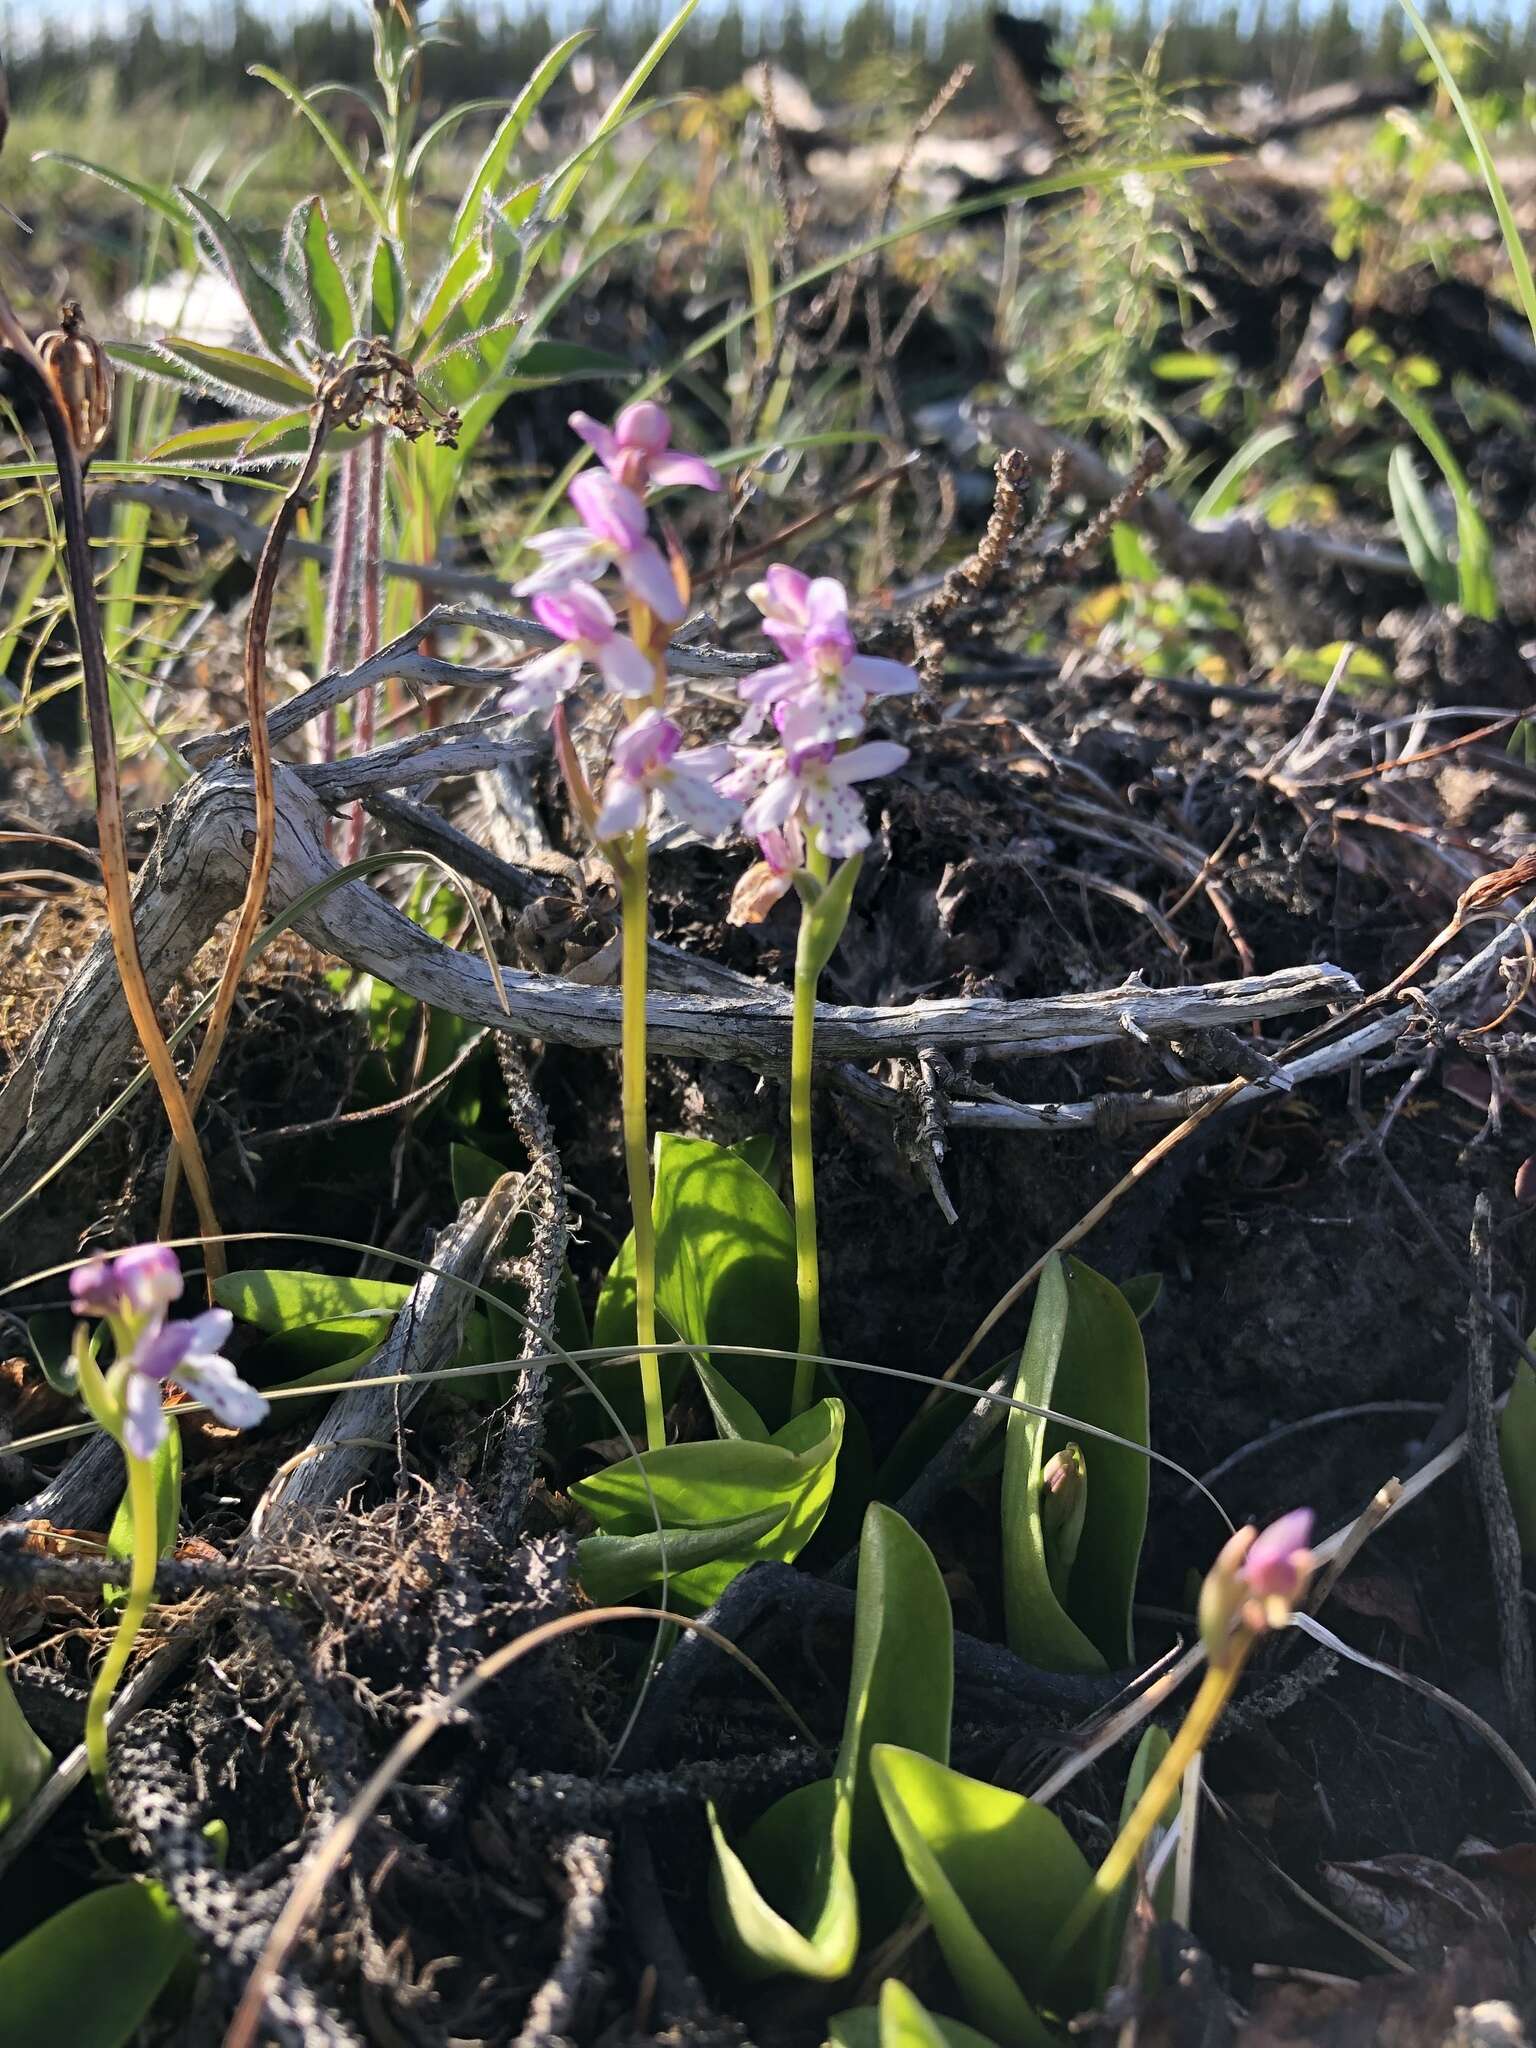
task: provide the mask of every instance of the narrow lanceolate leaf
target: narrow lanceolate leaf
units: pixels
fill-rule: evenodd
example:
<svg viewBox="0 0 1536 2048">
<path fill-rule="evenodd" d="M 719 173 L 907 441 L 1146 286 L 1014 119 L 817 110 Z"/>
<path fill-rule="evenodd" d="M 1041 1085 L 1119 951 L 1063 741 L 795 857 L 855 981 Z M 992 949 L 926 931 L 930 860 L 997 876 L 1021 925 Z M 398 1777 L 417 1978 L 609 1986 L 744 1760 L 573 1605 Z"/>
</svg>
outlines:
<svg viewBox="0 0 1536 2048">
<path fill-rule="evenodd" d="M 155 344 L 155 354 L 187 372 L 195 385 L 241 405 L 251 400 L 276 412 L 286 412 L 310 402 L 314 395 L 312 381 L 284 364 L 244 351 L 211 345 L 172 334 Z"/>
<path fill-rule="evenodd" d="M 368 333 L 393 342 L 398 338 L 405 315 L 407 287 L 402 255 L 398 243 L 385 233 L 375 243 L 369 266 L 370 299 Z"/>
<path fill-rule="evenodd" d="M 90 176 L 157 213 L 180 232 L 185 233 L 187 224 L 184 211 L 168 189 L 134 180 L 117 171 L 66 152 L 41 151 L 35 160 L 57 162 Z"/>
<path fill-rule="evenodd" d="M 305 329 L 321 352 L 335 356 L 355 335 L 354 311 L 319 197 L 304 200 L 292 210 L 285 230 L 283 255 L 285 276 L 292 296 L 301 311 Z"/>
<path fill-rule="evenodd" d="M 239 464 L 245 457 L 251 438 L 268 425 L 282 425 L 283 421 L 270 421 L 244 417 L 219 422 L 183 431 L 171 436 L 150 451 L 149 463 L 157 468 L 162 463 L 172 468 L 192 462 L 224 467 Z M 288 426 L 301 434 L 305 431 L 305 415 L 287 415 Z"/>
<path fill-rule="evenodd" d="M 483 201 L 494 196 L 513 152 L 538 105 L 578 47 L 591 36 L 592 30 L 580 30 L 564 39 L 546 55 L 511 106 L 479 162 L 457 212 L 449 246 L 455 253 L 472 237 L 479 222 Z"/>
<path fill-rule="evenodd" d="M 283 74 L 266 65 L 252 65 L 248 73 L 273 86 L 307 119 L 342 171 L 352 189 L 381 232 L 389 234 L 389 223 L 378 200 L 334 128 L 306 94 Z"/>
<path fill-rule="evenodd" d="M 211 249 L 221 269 L 243 301 L 258 337 L 275 356 L 285 358 L 293 338 L 291 318 L 282 294 L 258 267 L 239 233 L 206 198 L 187 187 L 178 186 L 178 195 Z"/>
<path fill-rule="evenodd" d="M 892 1508 L 874 1502 L 865 1514 L 860 1545 L 852 1665 L 843 1734 L 835 1776 L 849 1798 L 851 1811 L 850 1858 L 858 1886 L 866 1940 L 887 1934 L 911 1904 L 911 1884 L 887 1825 L 869 1769 L 869 1755 L 875 1742 L 892 1743 L 943 1762 L 948 1760 L 953 1690 L 953 1623 L 949 1597 L 936 1561 L 923 1538 Z"/>
<path fill-rule="evenodd" d="M 558 221 L 568 209 L 596 156 L 597 149 L 621 124 L 651 76 L 696 9 L 699 0 L 687 0 L 662 27 L 613 98 L 593 134 L 569 169 L 555 177 L 544 212 L 547 220 Z"/>
</svg>

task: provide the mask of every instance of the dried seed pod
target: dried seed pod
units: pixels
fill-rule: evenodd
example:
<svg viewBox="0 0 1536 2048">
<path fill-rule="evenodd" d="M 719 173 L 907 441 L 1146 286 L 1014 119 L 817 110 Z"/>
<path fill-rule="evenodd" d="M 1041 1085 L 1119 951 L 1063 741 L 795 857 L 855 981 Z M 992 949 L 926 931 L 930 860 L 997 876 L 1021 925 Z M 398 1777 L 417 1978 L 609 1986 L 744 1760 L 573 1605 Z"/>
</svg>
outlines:
<svg viewBox="0 0 1536 2048">
<path fill-rule="evenodd" d="M 100 344 L 85 326 L 83 313 L 78 301 L 68 300 L 61 305 L 60 326 L 38 337 L 36 347 L 70 427 L 71 438 L 82 466 L 89 462 L 105 438 L 111 424 L 113 380 L 110 364 Z"/>
</svg>

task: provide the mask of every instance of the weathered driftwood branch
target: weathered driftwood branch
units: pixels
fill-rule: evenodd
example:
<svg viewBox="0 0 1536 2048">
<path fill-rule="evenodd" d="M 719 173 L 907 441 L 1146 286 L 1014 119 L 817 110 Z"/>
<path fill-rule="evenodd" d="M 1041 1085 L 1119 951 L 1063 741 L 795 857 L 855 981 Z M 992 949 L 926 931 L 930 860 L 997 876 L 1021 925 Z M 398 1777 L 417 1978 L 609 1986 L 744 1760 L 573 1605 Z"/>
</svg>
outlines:
<svg viewBox="0 0 1536 2048">
<path fill-rule="evenodd" d="M 370 1376 L 411 1375 L 406 1385 L 349 1388 L 331 1403 L 304 1453 L 284 1464 L 268 1487 L 252 1521 L 253 1532 L 272 1518 L 337 1504 L 365 1478 L 378 1451 L 396 1441 L 404 1418 L 429 1389 L 430 1375 L 451 1365 L 461 1346 L 465 1319 L 475 1303 L 468 1286 L 481 1285 L 520 1206 L 522 1175 L 504 1175 L 483 1200 L 465 1205 L 458 1218 L 437 1237 L 429 1258 L 435 1270 L 421 1274 L 367 1370 Z"/>
<path fill-rule="evenodd" d="M 1051 1054 L 1115 1042 L 1125 1036 L 1166 1039 L 1349 1001 L 1360 993 L 1352 977 L 1336 966 L 1318 965 L 1200 986 L 1158 990 L 1134 981 L 1102 993 L 1020 1001 L 973 999 L 920 1002 L 901 1007 L 818 1007 L 816 1057 L 825 1064 L 915 1056 L 921 1051 Z M 620 1043 L 620 991 L 504 968 L 505 1011 L 487 963 L 441 945 L 369 886 L 356 881 L 338 886 L 295 918 L 296 928 L 316 946 L 440 1009 L 517 1036 L 603 1049 Z M 129 1056 L 132 1041 L 109 949 L 95 945 L 0 1095 L 0 1196 L 11 1200 L 83 1130 Z M 157 999 L 184 972 L 217 923 L 239 898 L 253 823 L 249 773 L 224 764 L 189 783 L 167 814 L 163 838 L 146 867 L 136 898 L 140 939 Z M 653 1052 L 731 1061 L 761 1072 L 782 1072 L 788 1065 L 792 1013 L 787 992 L 748 983 L 740 995 L 656 993 L 647 1010 Z M 291 771 L 280 768 L 278 828 L 270 888 L 272 907 L 287 908 L 337 872 L 322 840 L 326 814 Z"/>
<path fill-rule="evenodd" d="M 482 726 L 459 725 L 423 731 L 357 758 L 298 765 L 291 771 L 324 805 L 335 806 L 354 798 L 454 776 L 466 776 L 529 758 L 538 750 L 534 742 L 497 738 Z"/>
<path fill-rule="evenodd" d="M 1155 541 L 1164 565 L 1172 575 L 1221 583 L 1247 583 L 1269 572 L 1304 577 L 1328 566 L 1414 580 L 1412 568 L 1402 552 L 1296 528 L 1278 528 L 1238 516 L 1206 527 L 1193 525 L 1169 493 L 1149 490 L 1124 516 Z M 1014 407 L 977 405 L 969 410 L 974 423 L 1000 445 L 1021 449 L 1043 474 L 1057 458 L 1064 463 L 1066 487 L 1096 505 L 1108 504 L 1126 489 L 1128 479 L 1101 460 L 1092 450 Z"/>
<path fill-rule="evenodd" d="M 420 684 L 437 683 L 487 691 L 506 687 L 513 678 L 513 670 L 458 664 L 419 652 L 421 640 L 437 630 L 452 627 L 469 627 L 528 648 L 557 645 L 558 636 L 531 618 L 469 606 L 438 604 L 407 631 L 351 670 L 326 675 L 268 714 L 267 729 L 274 745 L 365 689 L 394 678 Z M 770 660 L 771 654 L 748 655 L 675 643 L 667 656 L 671 674 L 701 678 L 738 676 L 752 673 Z M 179 749 L 191 766 L 202 767 L 231 754 L 249 740 L 249 725 L 244 723 L 214 733 L 184 740 Z"/>
</svg>

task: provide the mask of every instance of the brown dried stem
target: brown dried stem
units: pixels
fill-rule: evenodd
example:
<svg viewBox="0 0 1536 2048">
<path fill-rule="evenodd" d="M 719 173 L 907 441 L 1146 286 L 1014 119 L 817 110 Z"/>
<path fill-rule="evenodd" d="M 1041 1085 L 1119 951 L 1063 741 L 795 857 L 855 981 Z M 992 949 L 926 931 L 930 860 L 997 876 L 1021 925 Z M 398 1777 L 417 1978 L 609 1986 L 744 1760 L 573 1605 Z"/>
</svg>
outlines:
<svg viewBox="0 0 1536 2048">
<path fill-rule="evenodd" d="M 195 1116 L 227 1034 L 247 954 L 260 925 L 276 835 L 276 809 L 270 736 L 266 720 L 266 643 L 284 546 L 315 476 L 334 416 L 329 387 L 316 402 L 308 447 L 300 470 L 272 519 L 258 565 L 247 622 L 243 669 L 255 802 L 255 830 L 246 889 L 199 1053 L 187 1089 L 188 1110 Z M 165 1173 L 160 1216 L 160 1236 L 169 1237 L 181 1166 L 190 1159 L 179 1134 Z M 209 1285 L 227 1269 L 222 1244 L 215 1237 L 205 1246 Z"/>
<path fill-rule="evenodd" d="M 177 1152 L 183 1157 L 202 1236 L 207 1241 L 210 1271 L 219 1259 L 222 1234 L 195 1129 L 193 1107 L 182 1088 L 145 975 L 135 928 L 106 656 L 90 558 L 83 473 L 66 411 L 32 342 L 0 288 L 0 341 L 33 391 L 48 432 L 58 474 L 67 574 L 72 596 L 96 792 L 99 845 L 113 955 L 134 1029 L 165 1109 Z"/>
</svg>

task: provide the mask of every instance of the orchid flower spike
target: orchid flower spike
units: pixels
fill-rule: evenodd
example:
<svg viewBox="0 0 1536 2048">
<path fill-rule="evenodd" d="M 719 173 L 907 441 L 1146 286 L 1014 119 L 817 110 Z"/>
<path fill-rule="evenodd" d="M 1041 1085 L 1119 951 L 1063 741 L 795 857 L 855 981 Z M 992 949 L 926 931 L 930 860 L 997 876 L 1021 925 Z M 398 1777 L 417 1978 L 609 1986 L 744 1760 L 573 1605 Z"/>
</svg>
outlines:
<svg viewBox="0 0 1536 2048">
<path fill-rule="evenodd" d="M 1254 1635 L 1285 1626 L 1306 1592 L 1315 1564 L 1309 1545 L 1313 1526 L 1312 1510 L 1300 1509 L 1287 1513 L 1261 1532 L 1251 1526 L 1237 1530 L 1224 1546 L 1202 1588 L 1199 1605 L 1200 1633 L 1214 1665 L 1228 1659 L 1235 1630 Z"/>
<path fill-rule="evenodd" d="M 125 1447 L 135 1458 L 150 1459 L 166 1436 L 168 1427 L 162 1405 L 162 1385 L 172 1378 L 230 1428 L 248 1428 L 264 1419 L 270 1409 L 265 1398 L 241 1379 L 221 1351 L 234 1322 L 228 1310 L 214 1308 L 182 1322 L 167 1323 L 166 1310 L 182 1295 L 184 1282 L 175 1253 L 166 1247 L 148 1244 L 74 1269 L 69 1282 L 76 1315 L 103 1317 L 112 1333 L 116 1354 L 107 1382 Z"/>
<path fill-rule="evenodd" d="M 719 745 L 682 750 L 682 728 L 654 707 L 643 712 L 617 735 L 612 747 L 610 768 L 593 831 L 598 841 L 610 841 L 645 826 L 654 800 L 706 839 L 717 839 L 730 829 L 739 816 L 740 804 L 715 786 L 730 762 L 727 748 Z"/>
<path fill-rule="evenodd" d="M 620 697 L 648 697 L 655 681 L 650 663 L 629 637 L 619 632 L 614 612 L 602 594 L 590 585 L 576 583 L 565 589 L 533 594 L 530 607 L 541 624 L 560 637 L 560 645 L 524 664 L 514 687 L 501 697 L 498 708 L 505 713 L 551 715 L 557 703 L 575 686 L 584 665 L 594 666 L 607 685 Z"/>
<path fill-rule="evenodd" d="M 914 693 L 920 685 L 915 671 L 901 662 L 858 654 L 848 619 L 848 597 L 843 585 L 831 577 L 812 578 L 783 563 L 773 565 L 748 594 L 763 613 L 763 632 L 778 645 L 786 659 L 745 679 L 738 688 L 747 707 L 736 737 L 751 738 L 770 713 L 788 748 L 797 751 L 857 737 L 863 727 L 867 703 L 876 698 Z"/>
<path fill-rule="evenodd" d="M 830 742 L 795 750 L 787 745 L 783 751 L 739 750 L 733 770 L 720 784 L 724 794 L 734 796 L 753 794 L 742 817 L 743 828 L 756 839 L 771 864 L 786 842 L 773 836 L 786 834 L 793 825 L 818 834 L 822 851 L 832 858 L 845 858 L 862 851 L 871 841 L 863 806 L 852 785 L 896 771 L 908 758 L 908 750 L 892 741 L 870 741 L 841 752 Z"/>
<path fill-rule="evenodd" d="M 594 451 L 613 480 L 635 493 L 642 493 L 650 483 L 659 486 L 691 486 L 718 493 L 724 485 L 719 471 L 701 458 L 671 449 L 671 421 L 665 409 L 653 401 L 640 401 L 622 408 L 610 429 L 581 410 L 569 415 L 569 425 Z"/>
<path fill-rule="evenodd" d="M 542 566 L 515 586 L 519 594 L 528 595 L 597 579 L 609 566 L 616 568 L 627 590 L 665 623 L 676 624 L 685 610 L 671 568 L 649 533 L 644 503 L 633 491 L 607 474 L 585 473 L 574 478 L 567 493 L 583 523 L 527 538 L 527 546 L 542 559 Z"/>
</svg>

